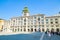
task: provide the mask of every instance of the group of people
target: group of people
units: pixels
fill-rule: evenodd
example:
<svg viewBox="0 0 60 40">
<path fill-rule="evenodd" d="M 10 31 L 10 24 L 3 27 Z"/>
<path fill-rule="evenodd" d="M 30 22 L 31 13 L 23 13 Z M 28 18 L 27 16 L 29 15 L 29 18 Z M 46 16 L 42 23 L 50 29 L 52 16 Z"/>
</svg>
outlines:
<svg viewBox="0 0 60 40">
<path fill-rule="evenodd" d="M 55 32 L 53 31 L 49 32 L 51 31 L 46 31 L 45 34 L 48 34 L 50 37 L 52 33 L 53 36 L 55 34 L 60 36 L 60 32 Z"/>
</svg>

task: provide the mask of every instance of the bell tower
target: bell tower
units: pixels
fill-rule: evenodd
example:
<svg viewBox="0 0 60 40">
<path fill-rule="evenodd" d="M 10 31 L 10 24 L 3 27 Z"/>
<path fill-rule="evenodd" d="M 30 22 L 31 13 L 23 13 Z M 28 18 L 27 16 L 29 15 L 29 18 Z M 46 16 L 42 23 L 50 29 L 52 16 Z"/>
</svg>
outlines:
<svg viewBox="0 0 60 40">
<path fill-rule="evenodd" d="M 24 7 L 23 12 L 22 10 L 23 16 L 29 16 L 29 12 L 28 7 Z"/>
</svg>

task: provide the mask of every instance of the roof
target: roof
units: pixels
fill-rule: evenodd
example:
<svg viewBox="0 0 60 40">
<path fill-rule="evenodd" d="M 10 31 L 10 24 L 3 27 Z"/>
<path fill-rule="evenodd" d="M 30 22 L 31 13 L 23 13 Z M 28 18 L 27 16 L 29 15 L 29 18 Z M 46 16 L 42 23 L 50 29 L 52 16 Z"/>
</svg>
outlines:
<svg viewBox="0 0 60 40">
<path fill-rule="evenodd" d="M 28 7 L 24 7 L 23 11 L 24 13 L 28 13 L 29 11 L 28 12 Z"/>
<path fill-rule="evenodd" d="M 46 16 L 46 18 L 53 18 L 60 17 L 60 12 L 52 16 Z"/>
<path fill-rule="evenodd" d="M 60 16 L 60 12 L 57 14 L 53 16 Z"/>
</svg>

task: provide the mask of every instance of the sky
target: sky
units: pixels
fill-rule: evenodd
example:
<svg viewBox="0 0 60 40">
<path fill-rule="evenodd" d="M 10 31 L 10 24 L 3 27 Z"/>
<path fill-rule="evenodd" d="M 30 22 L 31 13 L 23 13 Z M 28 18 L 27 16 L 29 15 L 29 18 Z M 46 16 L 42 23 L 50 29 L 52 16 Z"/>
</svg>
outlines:
<svg viewBox="0 0 60 40">
<path fill-rule="evenodd" d="M 10 19 L 11 17 L 22 16 L 22 11 L 24 7 L 28 7 L 30 14 L 30 15 L 39 14 L 46 14 L 44 15 L 49 16 L 57 14 L 60 10 L 60 0 L 0 0 L 0 18 L 5 19 Z"/>
</svg>

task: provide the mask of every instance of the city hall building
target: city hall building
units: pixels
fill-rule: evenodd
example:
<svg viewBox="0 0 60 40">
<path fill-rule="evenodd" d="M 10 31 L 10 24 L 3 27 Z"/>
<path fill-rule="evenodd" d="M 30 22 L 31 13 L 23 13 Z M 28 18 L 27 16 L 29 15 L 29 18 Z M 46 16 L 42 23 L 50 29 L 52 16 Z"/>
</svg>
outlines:
<svg viewBox="0 0 60 40">
<path fill-rule="evenodd" d="M 56 16 L 51 16 L 47 17 L 43 14 L 32 15 L 31 16 L 27 7 L 24 7 L 23 11 L 22 12 L 23 16 L 16 17 L 12 17 L 10 20 L 10 30 L 12 30 L 14 32 L 36 32 L 37 31 L 44 32 L 48 30 L 51 31 L 51 30 L 56 31 L 60 31 L 60 14 L 54 15 Z"/>
<path fill-rule="evenodd" d="M 50 31 L 52 31 L 52 30 L 54 31 L 57 32 L 57 31 L 60 32 L 60 13 L 58 13 L 57 15 L 54 15 L 54 16 L 46 16 L 43 14 L 30 15 L 29 11 L 27 7 L 24 7 L 23 11 L 22 12 L 23 15 L 22 16 L 18 16 L 18 17 L 13 17 L 8 21 L 8 26 L 5 29 L 8 29 L 11 30 L 12 32 L 36 32 L 39 31 L 39 32 L 44 32 L 48 30 Z M 6 24 L 7 25 L 7 24 Z M 4 30 L 4 29 L 3 30 Z"/>
</svg>

